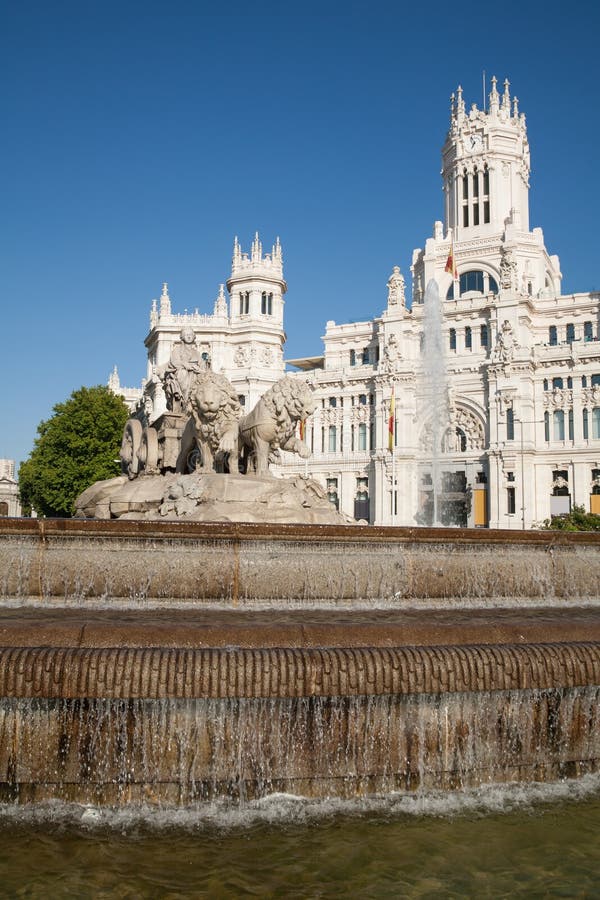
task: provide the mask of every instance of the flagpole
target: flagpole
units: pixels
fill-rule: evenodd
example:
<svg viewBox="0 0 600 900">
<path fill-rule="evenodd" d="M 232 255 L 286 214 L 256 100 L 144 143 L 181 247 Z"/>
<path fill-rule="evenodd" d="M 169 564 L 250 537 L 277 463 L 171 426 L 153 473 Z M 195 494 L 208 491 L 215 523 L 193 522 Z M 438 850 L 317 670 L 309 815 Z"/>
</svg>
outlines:
<svg viewBox="0 0 600 900">
<path fill-rule="evenodd" d="M 392 526 L 395 526 L 396 512 L 396 504 L 397 500 L 396 493 L 396 477 L 395 454 L 395 446 L 392 449 Z"/>
</svg>

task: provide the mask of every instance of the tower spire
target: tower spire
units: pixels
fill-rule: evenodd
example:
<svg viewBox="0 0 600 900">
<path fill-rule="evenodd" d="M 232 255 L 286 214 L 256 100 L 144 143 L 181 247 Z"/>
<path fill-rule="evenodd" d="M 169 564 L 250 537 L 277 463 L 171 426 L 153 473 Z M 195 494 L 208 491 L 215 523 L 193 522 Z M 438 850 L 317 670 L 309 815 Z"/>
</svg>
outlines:
<svg viewBox="0 0 600 900">
<path fill-rule="evenodd" d="M 464 117 L 465 113 L 465 104 L 463 98 L 463 90 L 460 84 L 457 89 L 457 118 L 459 121 Z"/>
<path fill-rule="evenodd" d="M 492 76 L 491 81 L 491 90 L 489 96 L 489 113 L 492 115 L 497 114 L 499 107 L 500 98 L 497 89 L 497 80 L 496 76 Z"/>
<path fill-rule="evenodd" d="M 171 304 L 170 297 L 168 291 L 168 286 L 167 282 L 163 282 L 162 289 L 160 299 L 160 315 L 171 315 Z"/>
<path fill-rule="evenodd" d="M 507 77 L 504 81 L 504 91 L 502 99 L 502 109 L 506 111 L 510 115 L 510 94 L 509 89 L 510 83 Z"/>
</svg>

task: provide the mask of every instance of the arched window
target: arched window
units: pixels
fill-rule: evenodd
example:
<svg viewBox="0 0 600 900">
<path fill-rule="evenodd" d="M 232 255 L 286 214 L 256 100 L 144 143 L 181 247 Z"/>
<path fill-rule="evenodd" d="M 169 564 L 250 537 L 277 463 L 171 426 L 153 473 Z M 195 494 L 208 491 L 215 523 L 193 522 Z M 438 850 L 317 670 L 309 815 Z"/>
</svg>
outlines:
<svg viewBox="0 0 600 900">
<path fill-rule="evenodd" d="M 484 224 L 488 224 L 490 221 L 490 196 L 489 173 L 487 165 L 484 167 L 483 178 L 483 220 Z"/>
<path fill-rule="evenodd" d="M 493 276 L 480 270 L 470 270 L 461 274 L 459 280 L 459 285 L 460 295 L 470 292 L 478 292 L 482 294 L 486 294 L 490 292 L 495 295 L 498 294 L 498 285 Z M 454 299 L 454 281 L 446 294 L 446 299 L 450 300 Z"/>
<path fill-rule="evenodd" d="M 273 294 L 270 292 L 262 292 L 261 301 L 261 314 L 266 315 L 272 315 L 272 306 Z"/>
</svg>

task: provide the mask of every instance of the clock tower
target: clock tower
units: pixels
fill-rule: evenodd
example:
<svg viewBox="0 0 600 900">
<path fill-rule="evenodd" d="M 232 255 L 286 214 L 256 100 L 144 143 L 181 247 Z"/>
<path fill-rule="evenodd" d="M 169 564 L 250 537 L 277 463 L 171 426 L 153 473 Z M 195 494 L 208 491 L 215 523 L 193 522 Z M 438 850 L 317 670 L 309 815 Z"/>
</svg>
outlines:
<svg viewBox="0 0 600 900">
<path fill-rule="evenodd" d="M 430 278 L 437 279 L 442 298 L 455 299 L 466 294 L 527 294 L 531 296 L 554 296 L 560 293 L 560 270 L 558 257 L 547 254 L 541 228 L 529 229 L 529 206 L 530 154 L 525 115 L 520 112 L 517 96 L 511 98 L 509 81 L 505 79 L 502 94 L 497 90 L 497 79 L 493 76 L 487 107 L 479 110 L 475 104 L 467 111 L 461 86 L 452 96 L 450 103 L 450 125 L 442 151 L 442 182 L 444 197 L 444 221 L 435 223 L 432 238 L 427 240 L 425 249 L 413 251 L 413 301 L 422 302 L 425 287 Z M 445 271 L 451 249 L 455 271 Z"/>
<path fill-rule="evenodd" d="M 529 190 L 530 156 L 524 115 L 519 113 L 516 96 L 511 102 L 508 79 L 504 83 L 504 92 L 500 98 L 494 76 L 487 110 L 479 110 L 475 103 L 467 114 L 461 86 L 452 96 L 450 128 L 442 152 L 442 173 L 445 198 L 445 229 L 451 228 L 455 241 L 464 240 L 475 234 L 480 235 L 501 231 L 509 218 L 526 232 L 529 228 Z"/>
</svg>

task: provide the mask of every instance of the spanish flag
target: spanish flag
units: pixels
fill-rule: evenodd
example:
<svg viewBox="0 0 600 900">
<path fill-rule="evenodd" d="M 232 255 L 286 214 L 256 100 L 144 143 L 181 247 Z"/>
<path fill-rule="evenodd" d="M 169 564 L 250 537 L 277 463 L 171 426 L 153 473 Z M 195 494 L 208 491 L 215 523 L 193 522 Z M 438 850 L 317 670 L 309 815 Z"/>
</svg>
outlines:
<svg viewBox="0 0 600 900">
<path fill-rule="evenodd" d="M 390 412 L 388 424 L 388 449 L 393 452 L 394 447 L 395 427 L 395 387 L 393 384 L 390 405 Z"/>
<path fill-rule="evenodd" d="M 454 255 L 453 242 L 451 242 L 449 253 L 446 264 L 445 268 L 445 272 L 452 274 L 453 279 L 458 279 L 458 274 L 455 262 Z"/>
<path fill-rule="evenodd" d="M 299 434 L 300 440 L 304 441 L 305 435 L 305 428 L 306 420 L 300 420 L 299 425 Z"/>
</svg>

